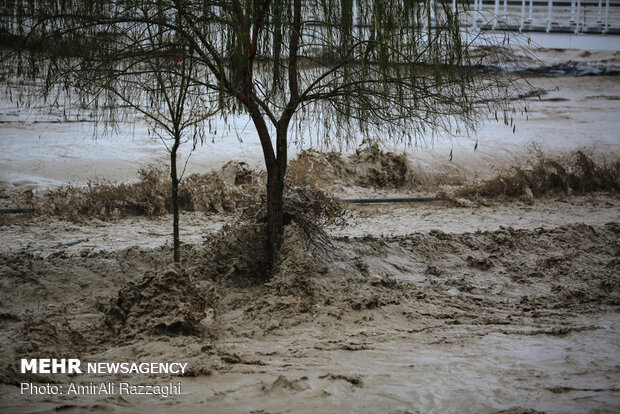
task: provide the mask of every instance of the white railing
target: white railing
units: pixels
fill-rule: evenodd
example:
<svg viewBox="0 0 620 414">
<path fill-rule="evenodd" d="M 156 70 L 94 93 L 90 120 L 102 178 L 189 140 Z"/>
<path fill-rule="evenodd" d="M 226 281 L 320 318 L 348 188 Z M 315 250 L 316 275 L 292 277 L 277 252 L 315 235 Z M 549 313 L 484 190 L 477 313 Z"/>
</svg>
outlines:
<svg viewBox="0 0 620 414">
<path fill-rule="evenodd" d="M 458 9 L 462 14 L 463 23 L 487 30 L 508 30 L 552 32 L 597 33 L 603 34 L 612 33 L 620 34 L 620 0 L 504 0 L 473 0 L 473 2 L 457 4 L 453 1 L 453 10 Z"/>
</svg>

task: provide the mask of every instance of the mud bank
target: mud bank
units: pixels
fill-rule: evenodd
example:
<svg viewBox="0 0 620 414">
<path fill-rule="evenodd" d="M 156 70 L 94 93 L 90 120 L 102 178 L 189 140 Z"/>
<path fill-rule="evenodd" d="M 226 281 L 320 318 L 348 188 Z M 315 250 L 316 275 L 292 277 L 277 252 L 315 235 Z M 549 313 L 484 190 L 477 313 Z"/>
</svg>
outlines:
<svg viewBox="0 0 620 414">
<path fill-rule="evenodd" d="M 488 232 L 453 234 L 436 231 L 393 237 L 310 237 L 295 223 L 287 227 L 284 247 L 277 258 L 275 276 L 269 283 L 255 283 L 243 273 L 243 255 L 228 251 L 229 268 L 208 272 L 210 257 L 200 245 L 186 251 L 186 269 L 172 272 L 167 265 L 170 249 L 133 249 L 84 255 L 0 256 L 3 286 L 0 310 L 3 334 L 1 405 L 13 412 L 63 408 L 76 411 L 173 409 L 189 413 L 198 406 L 208 412 L 238 412 L 240 407 L 271 412 L 307 412 L 322 407 L 332 411 L 370 412 L 381 407 L 391 412 L 495 412 L 515 406 L 549 412 L 612 410 L 619 404 L 615 378 L 618 347 L 617 312 L 620 301 L 618 225 L 570 225 L 549 229 L 517 230 L 509 228 Z M 73 353 L 88 361 L 175 359 L 187 362 L 195 379 L 180 379 L 186 388 L 183 397 L 163 399 L 141 397 L 105 398 L 20 397 L 14 383 L 22 381 L 68 382 L 67 376 L 23 377 L 15 367 L 16 356 L 51 355 Z M 165 382 L 173 379 L 86 375 L 70 381 L 136 381 Z M 215 318 L 201 322 L 201 315 L 208 306 L 215 310 Z M 152 293 L 138 287 L 145 283 L 157 287 Z M 150 310 L 167 319 L 150 318 Z"/>
</svg>

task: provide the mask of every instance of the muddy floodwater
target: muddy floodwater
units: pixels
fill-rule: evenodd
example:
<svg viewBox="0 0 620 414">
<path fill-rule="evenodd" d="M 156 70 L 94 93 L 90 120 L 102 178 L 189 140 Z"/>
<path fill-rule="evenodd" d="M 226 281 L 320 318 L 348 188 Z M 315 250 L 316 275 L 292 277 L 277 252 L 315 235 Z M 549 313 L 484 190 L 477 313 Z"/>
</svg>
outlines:
<svg viewBox="0 0 620 414">
<path fill-rule="evenodd" d="M 3 107 L 0 207 L 34 207 L 34 213 L 0 216 L 0 411 L 10 413 L 52 412 L 299 413 L 620 413 L 620 118 L 620 82 L 617 76 L 531 78 L 532 87 L 545 90 L 518 119 L 516 133 L 495 124 L 485 124 L 475 136 L 433 142 L 423 151 L 391 151 L 373 145 L 343 153 L 293 148 L 285 203 L 287 225 L 268 280 L 261 279 L 265 256 L 260 211 L 265 180 L 252 131 L 243 126 L 197 151 L 181 186 L 182 266 L 172 264 L 171 221 L 167 174 L 149 166 L 137 175 L 137 167 L 163 159 L 162 148 L 144 137 L 138 125 L 125 151 L 112 150 L 122 137 L 94 141 L 76 135 L 77 125 L 31 123 L 23 113 Z M 78 358 L 83 362 L 187 362 L 184 375 L 84 373 L 77 375 L 20 372 L 20 358 Z M 79 396 L 65 392 L 67 386 L 119 383 L 153 387 L 179 383 L 180 393 L 166 396 L 93 393 Z M 341 198 L 439 196 L 435 201 L 415 203 L 355 204 L 337 202 Z M 588 59 L 617 68 L 618 54 L 606 56 L 565 51 L 576 61 Z M 64 387 L 58 395 L 21 393 L 23 383 Z"/>
<path fill-rule="evenodd" d="M 308 389 L 301 391 L 281 389 L 275 402 L 271 392 L 264 393 L 263 387 L 274 378 L 267 374 L 251 376 L 233 373 L 214 375 L 210 381 L 200 380 L 187 381 L 188 398 L 195 398 L 207 409 L 210 398 L 223 394 L 217 409 L 223 412 L 238 412 L 244 400 L 246 409 L 259 408 L 269 412 L 303 412 L 328 410 L 332 412 L 442 412 L 489 412 L 512 407 L 528 407 L 551 413 L 582 412 L 592 411 L 605 412 L 601 407 L 610 407 L 612 413 L 619 404 L 617 358 L 620 351 L 618 333 L 613 331 L 618 323 L 618 315 L 611 314 L 595 318 L 590 330 L 561 335 L 522 333 L 478 333 L 467 328 L 429 331 L 415 335 L 397 337 L 371 350 L 316 352 L 295 364 L 328 366 L 335 372 L 355 372 L 363 378 L 363 387 L 349 384 L 345 378 L 329 382 L 320 377 L 325 373 L 320 369 L 288 369 L 290 379 L 307 378 Z M 443 336 L 437 343 L 429 346 L 427 340 L 419 338 L 430 334 Z"/>
</svg>

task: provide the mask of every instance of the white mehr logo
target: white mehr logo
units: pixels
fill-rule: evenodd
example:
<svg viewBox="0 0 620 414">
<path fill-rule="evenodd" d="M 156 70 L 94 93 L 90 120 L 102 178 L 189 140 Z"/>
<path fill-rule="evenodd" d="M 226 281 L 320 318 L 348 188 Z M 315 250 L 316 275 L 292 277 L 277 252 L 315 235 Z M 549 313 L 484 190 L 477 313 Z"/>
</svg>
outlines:
<svg viewBox="0 0 620 414">
<path fill-rule="evenodd" d="M 21 359 L 21 373 L 26 373 L 53 374 L 60 373 L 64 374 L 83 373 L 80 369 L 80 359 L 66 359 Z"/>
</svg>

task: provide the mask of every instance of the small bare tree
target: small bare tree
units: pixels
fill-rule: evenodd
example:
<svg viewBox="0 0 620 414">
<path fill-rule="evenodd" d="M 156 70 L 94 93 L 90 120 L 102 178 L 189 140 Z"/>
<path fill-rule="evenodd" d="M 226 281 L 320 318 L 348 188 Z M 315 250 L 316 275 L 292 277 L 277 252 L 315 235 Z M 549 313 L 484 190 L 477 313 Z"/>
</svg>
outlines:
<svg viewBox="0 0 620 414">
<path fill-rule="evenodd" d="M 205 103 L 204 98 L 208 96 L 193 80 L 196 75 L 196 67 L 193 60 L 187 57 L 191 54 L 191 49 L 181 43 L 172 43 L 175 47 L 144 61 L 141 68 L 135 73 L 131 70 L 119 73 L 117 79 L 104 79 L 100 86 L 94 86 L 90 81 L 82 91 L 87 91 L 92 96 L 104 91 L 113 94 L 118 100 L 144 116 L 151 127 L 151 131 L 159 137 L 170 154 L 171 203 L 173 219 L 173 256 L 175 262 L 180 262 L 179 210 L 179 184 L 185 168 L 179 174 L 178 151 L 182 144 L 190 142 L 193 150 L 199 141 L 203 141 L 204 123 L 215 112 L 208 109 L 212 106 Z M 163 41 L 157 37 L 163 37 L 162 32 L 148 36 L 151 43 L 149 50 L 154 52 Z M 185 163 L 186 167 L 191 152 L 189 152 Z M 76 79 L 83 79 L 83 75 L 79 74 Z"/>
<path fill-rule="evenodd" d="M 75 37 L 76 31 L 66 30 L 67 35 L 80 44 L 71 46 L 51 44 L 52 38 L 40 35 L 35 42 L 29 37 L 15 39 L 32 54 L 31 66 L 23 65 L 24 55 L 14 48 L 5 51 L 2 61 L 19 64 L 20 69 L 11 75 L 18 77 L 24 76 L 19 70 L 26 67 L 30 71 L 29 75 L 37 78 L 37 62 L 47 62 L 39 67 L 48 69 L 46 75 L 31 85 L 33 90 L 24 93 L 24 85 L 19 83 L 21 95 L 26 97 L 23 102 L 41 97 L 58 102 L 59 95 L 66 94 L 71 111 L 71 102 L 79 104 L 79 110 L 90 110 L 96 121 L 103 121 L 108 127 L 117 128 L 120 121 L 126 121 L 141 115 L 148 125 L 150 132 L 160 139 L 170 156 L 171 204 L 173 219 L 173 255 L 175 263 L 180 261 L 179 212 L 179 186 L 184 170 L 179 171 L 178 158 L 180 146 L 188 143 L 192 146 L 185 163 L 185 167 L 197 143 L 204 141 L 205 121 L 215 114 L 214 105 L 206 100 L 210 95 L 206 93 L 202 84 L 195 81 L 200 75 L 190 45 L 165 26 L 154 22 L 140 27 L 125 25 L 96 25 L 100 29 L 91 36 Z M 106 46 L 102 50 L 100 43 L 113 42 L 115 47 Z M 45 24 L 46 19 L 39 22 Z"/>
<path fill-rule="evenodd" d="M 171 203 L 173 219 L 173 258 L 176 263 L 181 261 L 179 226 L 179 185 L 185 170 L 179 171 L 178 154 L 182 144 L 191 143 L 193 152 L 197 143 L 204 141 L 204 122 L 216 113 L 211 104 L 205 100 L 210 95 L 194 80 L 198 75 L 198 68 L 193 59 L 191 48 L 166 28 L 156 24 L 145 25 L 149 36 L 134 36 L 132 31 L 123 32 L 124 42 L 133 52 L 133 60 L 130 65 L 121 69 L 115 65 L 107 70 L 92 61 L 93 66 L 88 68 L 86 72 L 82 70 L 64 71 L 64 76 L 71 73 L 76 85 L 82 85 L 78 89 L 83 97 L 95 97 L 104 96 L 104 105 L 124 105 L 144 116 L 153 133 L 160 139 L 170 155 Z M 184 167 L 189 159 L 189 151 Z M 117 57 L 127 62 L 124 57 Z"/>
</svg>

